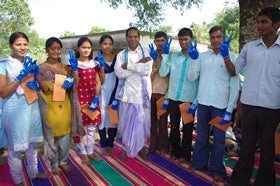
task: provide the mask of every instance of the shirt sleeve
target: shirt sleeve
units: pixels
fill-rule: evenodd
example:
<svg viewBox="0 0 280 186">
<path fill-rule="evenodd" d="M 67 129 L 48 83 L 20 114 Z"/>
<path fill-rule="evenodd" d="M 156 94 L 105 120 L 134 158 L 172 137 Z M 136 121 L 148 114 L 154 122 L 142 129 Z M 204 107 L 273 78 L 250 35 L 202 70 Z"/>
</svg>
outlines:
<svg viewBox="0 0 280 186">
<path fill-rule="evenodd" d="M 231 114 L 233 110 L 234 109 L 236 108 L 236 106 L 239 93 L 239 77 L 237 76 L 235 76 L 230 78 L 230 92 L 229 99 L 226 111 L 230 112 Z M 232 54 L 230 57 L 232 62 L 235 64 L 236 62 L 236 55 Z"/>
<path fill-rule="evenodd" d="M 190 59 L 189 61 L 190 65 L 189 63 L 188 73 L 187 71 L 188 78 L 190 81 L 194 81 L 199 77 L 200 71 L 201 59 L 199 58 L 196 60 L 194 60 Z"/>
<path fill-rule="evenodd" d="M 0 74 L 5 75 L 7 75 L 7 71 L 5 63 L 1 62 L 0 63 Z"/>
<path fill-rule="evenodd" d="M 124 53 L 123 51 L 121 52 L 117 55 L 117 57 L 114 69 L 116 74 L 118 78 L 123 79 L 128 77 L 132 75 L 134 72 L 130 70 L 126 69 L 124 69 L 121 67 L 124 62 L 124 57 L 123 53 Z"/>
<path fill-rule="evenodd" d="M 150 75 L 152 71 L 152 66 L 153 62 L 151 59 L 149 62 L 143 63 L 137 63 L 133 64 L 128 62 L 127 67 L 128 70 L 134 71 L 138 73 L 139 75 L 144 76 Z"/>
<path fill-rule="evenodd" d="M 171 58 L 172 57 L 167 54 L 162 54 L 162 61 L 159 71 L 160 76 L 162 77 L 166 77 L 170 72 L 171 65 L 170 64 Z"/>
<path fill-rule="evenodd" d="M 246 44 L 241 51 L 240 55 L 237 57 L 235 66 L 235 70 L 236 74 L 239 74 L 242 69 L 246 66 L 246 57 L 248 48 L 248 44 Z"/>
</svg>

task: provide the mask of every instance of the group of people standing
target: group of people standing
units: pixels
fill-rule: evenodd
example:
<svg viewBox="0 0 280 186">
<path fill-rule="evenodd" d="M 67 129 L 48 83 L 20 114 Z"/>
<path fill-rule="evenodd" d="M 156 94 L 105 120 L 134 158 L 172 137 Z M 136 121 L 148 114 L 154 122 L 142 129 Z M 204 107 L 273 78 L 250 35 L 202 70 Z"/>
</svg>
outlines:
<svg viewBox="0 0 280 186">
<path fill-rule="evenodd" d="M 134 158 L 138 155 L 145 161 L 152 161 L 147 153 L 170 153 L 170 160 L 180 163 L 192 162 L 189 171 L 205 169 L 212 175 L 215 182 L 223 182 L 227 175 L 224 163 L 225 131 L 209 125 L 210 120 L 218 116 L 222 117 L 220 125 L 228 124 L 233 117 L 232 113 L 238 99 L 239 89 L 238 73 L 245 67 L 245 79 L 241 97 L 243 111 L 242 120 L 242 148 L 239 161 L 235 167 L 232 176 L 226 184 L 231 185 L 248 185 L 254 162 L 254 155 L 257 135 L 260 139 L 261 157 L 260 167 L 254 185 L 275 185 L 274 150 L 274 133 L 280 121 L 280 38 L 277 34 L 280 24 L 280 10 L 276 8 L 267 8 L 258 13 L 257 26 L 261 38 L 246 44 L 238 57 L 230 51 L 231 36 L 228 40 L 222 27 L 214 26 L 208 31 L 212 50 L 202 53 L 198 52 L 192 30 L 184 27 L 177 33 L 181 51 L 170 53 L 171 41 L 164 32 L 157 32 L 154 37 L 155 50 L 153 43 L 149 45 L 150 53 L 146 55 L 140 43 L 140 30 L 131 26 L 126 32 L 127 46 L 116 55 L 113 52 L 114 41 L 110 35 L 103 35 L 100 39 L 100 50 L 94 59 L 93 54 L 92 41 L 86 37 L 80 37 L 75 52 L 69 50 L 69 62 L 67 66 L 61 62 L 62 41 L 54 37 L 47 39 L 45 48 L 48 56 L 45 62 L 38 65 L 28 54 L 28 38 L 22 31 L 11 34 L 9 42 L 13 54 L 0 60 L 0 95 L 3 99 L 0 133 L 0 147 L 8 146 L 8 162 L 14 183 L 23 186 L 22 169 L 20 155 L 23 150 L 27 161 L 27 172 L 30 178 L 50 178 L 48 174 L 38 172 L 37 163 L 37 143 L 44 141 L 45 155 L 49 159 L 53 174 L 60 174 L 61 171 L 70 172 L 71 168 L 67 165 L 68 154 L 72 141 L 78 146 L 83 164 L 89 164 L 89 159 L 99 162 L 100 158 L 94 151 L 95 141 L 95 132 L 98 128 L 100 138 L 101 154 L 112 155 L 114 140 L 119 129 L 126 152 L 119 157 L 123 162 L 128 157 Z M 184 123 L 180 128 L 181 118 L 180 104 L 188 102 L 190 106 L 185 112 L 194 116 L 197 112 L 196 140 L 192 155 L 192 138 L 194 127 L 194 122 Z M 107 109 L 108 104 L 118 112 L 119 125 L 110 125 Z M 65 91 L 63 101 L 55 101 L 58 80 L 63 77 L 59 88 Z M 167 109 L 167 113 L 157 117 L 157 102 L 161 97 L 165 97 L 160 109 Z M 26 88 L 36 92 L 39 99 L 27 102 Z M 99 113 L 93 119 L 85 113 L 84 108 Z M 150 136 L 150 145 L 147 152 L 143 146 Z M 214 144 L 210 148 L 209 137 L 212 133 L 214 137 Z M 170 114 L 170 133 L 168 136 L 167 118 Z"/>
</svg>

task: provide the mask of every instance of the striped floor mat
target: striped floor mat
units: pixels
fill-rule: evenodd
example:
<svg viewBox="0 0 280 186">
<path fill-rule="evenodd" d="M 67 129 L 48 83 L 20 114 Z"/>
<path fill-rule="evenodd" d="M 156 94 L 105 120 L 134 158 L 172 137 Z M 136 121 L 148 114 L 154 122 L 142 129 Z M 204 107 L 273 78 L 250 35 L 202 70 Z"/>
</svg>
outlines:
<svg viewBox="0 0 280 186">
<path fill-rule="evenodd" d="M 139 157 L 133 158 L 128 158 L 122 162 L 119 158 L 125 149 L 120 140 L 117 140 L 114 147 L 114 156 L 102 156 L 100 150 L 100 146 L 96 145 L 95 150 L 102 158 L 102 160 L 98 162 L 90 161 L 90 165 L 85 165 L 81 164 L 80 155 L 75 149 L 70 150 L 69 157 L 69 165 L 72 169 L 71 173 L 52 176 L 50 179 L 42 180 L 35 179 L 31 180 L 27 177 L 25 161 L 22 161 L 24 169 L 23 173 L 24 177 L 24 184 L 27 186 L 31 185 L 46 186 L 54 185 L 55 186 L 68 185 L 79 186 L 102 185 L 115 185 L 119 186 L 134 185 L 158 185 L 162 186 L 177 185 L 191 185 L 198 186 L 219 185 L 223 185 L 222 183 L 218 184 L 215 184 L 212 177 L 205 171 L 201 171 L 189 172 L 188 170 L 189 164 L 179 164 L 169 161 L 168 155 L 164 155 L 155 153 L 149 155 L 153 161 L 149 162 L 145 162 Z M 12 186 L 13 184 L 7 163 L 0 166 L 0 186 Z M 48 165 L 48 161 L 46 161 L 42 155 L 38 159 L 38 163 L 40 172 L 46 172 L 50 173 L 51 171 Z M 230 177 L 232 169 L 236 162 L 236 158 L 226 159 L 225 160 L 227 167 L 227 172 Z M 277 175 L 277 186 L 280 186 L 280 164 L 276 163 Z M 256 164 L 254 168 L 254 172 L 252 178 L 252 182 L 256 175 L 256 171 L 258 167 L 259 158 L 256 154 Z M 147 143 L 144 147 L 148 147 Z"/>
</svg>

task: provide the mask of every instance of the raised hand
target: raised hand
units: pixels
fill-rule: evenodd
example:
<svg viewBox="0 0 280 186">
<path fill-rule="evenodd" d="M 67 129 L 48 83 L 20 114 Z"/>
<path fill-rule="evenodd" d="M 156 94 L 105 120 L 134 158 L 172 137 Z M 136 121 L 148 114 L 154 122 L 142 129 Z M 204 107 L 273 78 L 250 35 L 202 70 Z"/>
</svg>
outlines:
<svg viewBox="0 0 280 186">
<path fill-rule="evenodd" d="M 153 43 L 149 44 L 150 53 L 150 57 L 155 61 L 157 59 L 158 55 L 157 50 L 155 50 L 153 44 L 151 44 Z"/>
<path fill-rule="evenodd" d="M 163 103 L 161 107 L 161 109 L 167 109 L 169 104 L 169 99 L 167 98 L 165 98 Z"/>
<path fill-rule="evenodd" d="M 189 42 L 189 47 L 187 51 L 190 58 L 194 60 L 196 60 L 199 56 L 199 54 L 197 50 L 197 39 L 196 41 L 195 39 L 193 44 L 191 39 Z"/>
<path fill-rule="evenodd" d="M 100 50 L 99 49 L 97 59 L 99 63 L 100 68 L 103 68 L 105 65 L 105 61 L 103 55 L 102 55 Z"/>
<path fill-rule="evenodd" d="M 75 56 L 74 51 L 70 50 L 69 51 L 69 62 L 71 66 L 73 71 L 76 72 L 78 69 L 78 61 L 76 57 Z"/>
<path fill-rule="evenodd" d="M 169 54 L 170 47 L 172 40 L 173 39 L 167 39 L 163 45 L 162 48 L 163 46 L 163 54 Z"/>
<path fill-rule="evenodd" d="M 223 34 L 223 42 L 220 46 L 220 54 L 225 58 L 229 57 L 229 53 L 230 43 L 232 39 L 232 35 L 231 34 L 227 41 L 226 36 L 227 35 Z"/>
<path fill-rule="evenodd" d="M 34 60 L 32 63 L 32 73 L 34 73 L 34 76 L 36 77 L 40 76 L 38 75 L 40 74 L 38 65 L 35 63 L 38 61 Z"/>
<path fill-rule="evenodd" d="M 195 104 L 191 104 L 191 106 L 189 108 L 187 112 L 190 114 L 195 114 L 197 107 L 197 105 Z"/>
<path fill-rule="evenodd" d="M 111 106 L 113 110 L 118 110 L 118 101 L 119 100 L 115 99 L 112 101 L 112 105 Z"/>
<path fill-rule="evenodd" d="M 29 89 L 34 90 L 39 90 L 40 86 L 39 88 L 39 84 L 37 80 L 32 80 L 28 82 L 27 81 L 26 85 Z"/>
<path fill-rule="evenodd" d="M 25 56 L 24 59 L 23 68 L 20 72 L 20 73 L 16 78 L 17 81 L 20 82 L 21 82 L 23 78 L 27 76 L 32 70 L 32 58 L 29 56 Z"/>
<path fill-rule="evenodd" d="M 99 97 L 97 96 L 95 96 L 92 101 L 89 107 L 89 109 L 90 109 L 94 111 L 96 110 L 99 104 Z"/>
<path fill-rule="evenodd" d="M 232 114 L 229 112 L 225 111 L 223 115 L 223 120 L 221 121 L 220 122 L 221 125 L 224 125 L 230 122 L 232 118 Z"/>
<path fill-rule="evenodd" d="M 62 85 L 62 89 L 63 87 L 66 91 L 67 90 L 73 86 L 74 82 L 74 78 L 73 77 L 69 77 L 65 79 Z"/>
</svg>

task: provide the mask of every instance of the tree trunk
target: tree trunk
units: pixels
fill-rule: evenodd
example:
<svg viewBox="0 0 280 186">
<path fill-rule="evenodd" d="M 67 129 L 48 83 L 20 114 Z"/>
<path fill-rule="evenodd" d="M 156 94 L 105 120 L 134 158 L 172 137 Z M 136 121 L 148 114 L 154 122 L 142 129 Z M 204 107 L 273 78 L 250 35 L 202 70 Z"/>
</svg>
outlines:
<svg viewBox="0 0 280 186">
<path fill-rule="evenodd" d="M 266 7 L 280 7 L 280 1 L 278 0 L 239 0 L 240 14 L 240 31 L 239 44 L 240 48 L 247 42 L 258 38 L 258 33 L 256 27 L 256 20 L 257 16 L 261 9 L 265 8 Z"/>
</svg>

